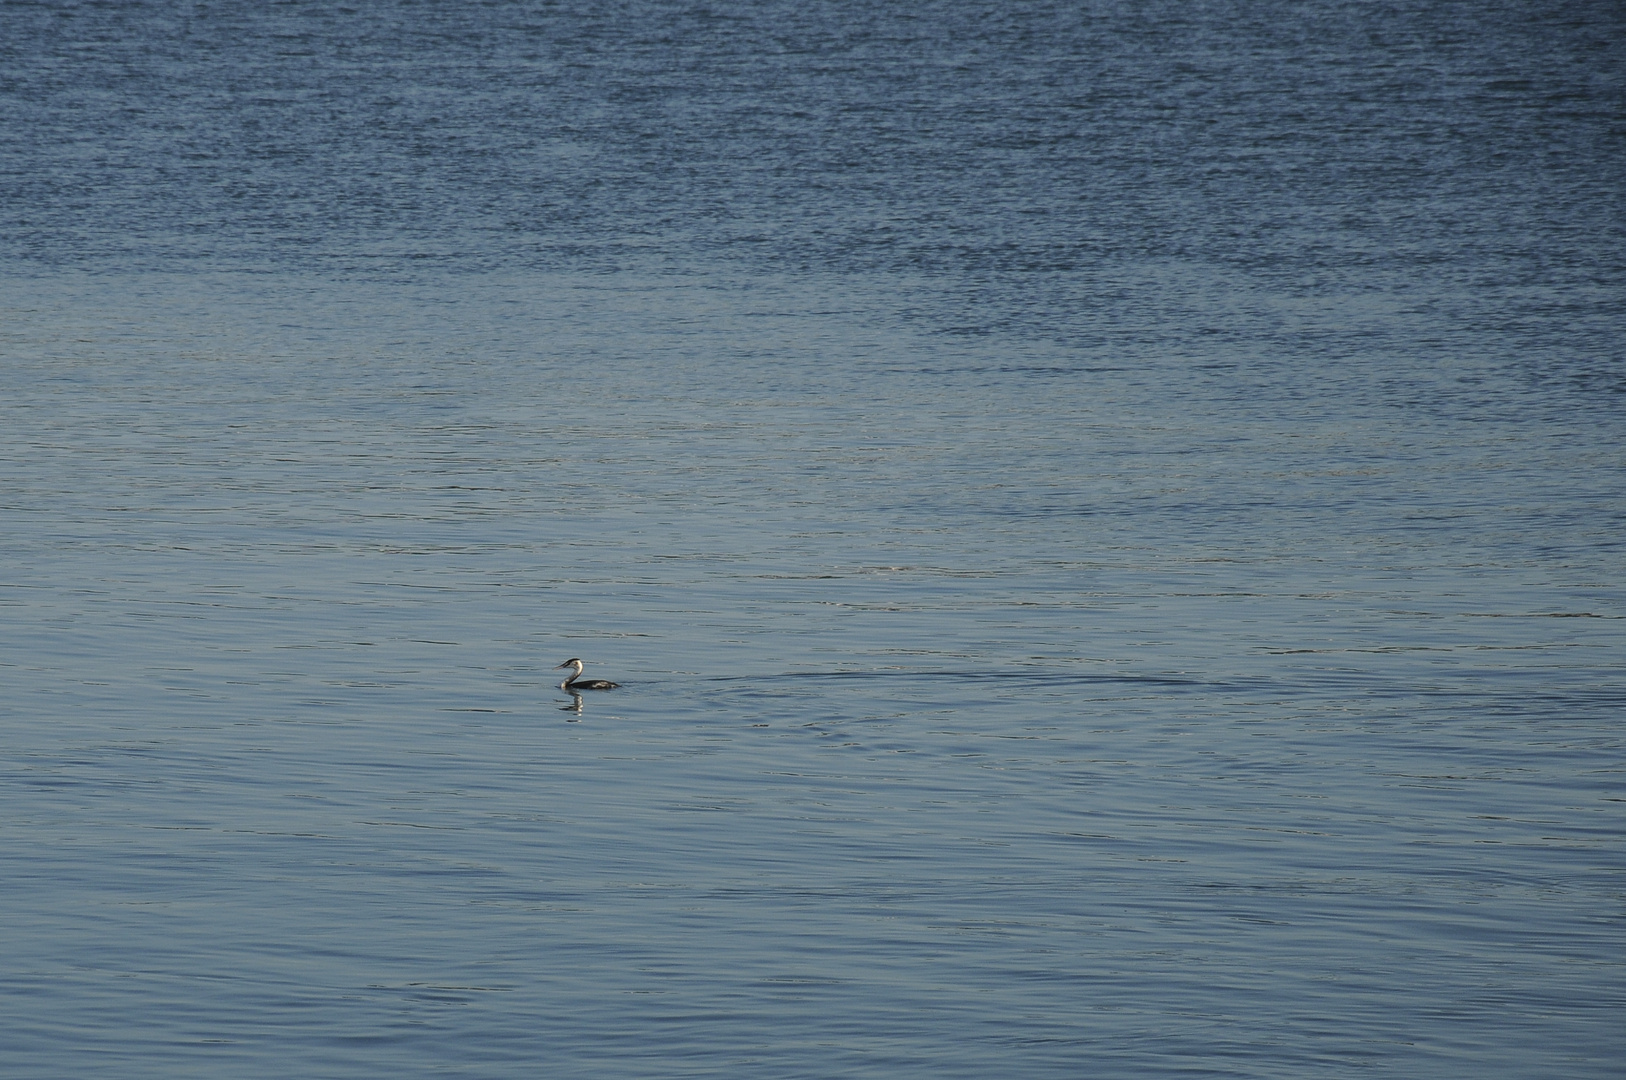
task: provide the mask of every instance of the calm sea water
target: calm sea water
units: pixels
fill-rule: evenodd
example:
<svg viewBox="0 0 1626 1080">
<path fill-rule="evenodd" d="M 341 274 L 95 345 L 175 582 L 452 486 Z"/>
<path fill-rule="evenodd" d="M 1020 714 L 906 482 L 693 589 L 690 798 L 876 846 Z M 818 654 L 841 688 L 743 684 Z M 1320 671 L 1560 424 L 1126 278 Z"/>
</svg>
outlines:
<svg viewBox="0 0 1626 1080">
<path fill-rule="evenodd" d="M 624 4 L 0 3 L 0 1076 L 1616 1077 L 1626 1053 L 1626 125 L 1626 21 L 1617 3 Z M 573 700 L 552 667 L 572 655 L 623 688 Z"/>
</svg>

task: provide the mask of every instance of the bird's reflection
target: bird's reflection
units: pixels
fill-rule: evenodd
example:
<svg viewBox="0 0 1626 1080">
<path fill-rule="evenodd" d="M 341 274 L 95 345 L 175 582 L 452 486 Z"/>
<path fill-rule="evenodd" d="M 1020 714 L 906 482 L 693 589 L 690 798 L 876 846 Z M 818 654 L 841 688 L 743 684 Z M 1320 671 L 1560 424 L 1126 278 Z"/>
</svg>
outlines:
<svg viewBox="0 0 1626 1080">
<path fill-rule="evenodd" d="M 583 711 L 583 698 L 581 693 L 569 691 L 572 700 L 570 704 L 559 706 L 560 710 L 575 714 L 571 717 L 567 718 L 567 722 L 579 722 Z"/>
</svg>

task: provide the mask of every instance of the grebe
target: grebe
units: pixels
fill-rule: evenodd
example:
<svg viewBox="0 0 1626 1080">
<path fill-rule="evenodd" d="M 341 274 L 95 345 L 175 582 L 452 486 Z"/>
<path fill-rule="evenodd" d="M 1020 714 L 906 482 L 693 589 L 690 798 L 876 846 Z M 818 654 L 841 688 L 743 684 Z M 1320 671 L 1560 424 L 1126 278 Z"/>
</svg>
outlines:
<svg viewBox="0 0 1626 1080">
<path fill-rule="evenodd" d="M 560 688 L 569 691 L 592 690 L 605 690 L 617 688 L 620 684 L 611 681 L 598 679 L 588 680 L 580 680 L 583 667 L 583 663 L 580 659 L 572 658 L 557 666 L 556 670 L 568 668 L 573 668 L 573 673 L 560 684 Z"/>
</svg>

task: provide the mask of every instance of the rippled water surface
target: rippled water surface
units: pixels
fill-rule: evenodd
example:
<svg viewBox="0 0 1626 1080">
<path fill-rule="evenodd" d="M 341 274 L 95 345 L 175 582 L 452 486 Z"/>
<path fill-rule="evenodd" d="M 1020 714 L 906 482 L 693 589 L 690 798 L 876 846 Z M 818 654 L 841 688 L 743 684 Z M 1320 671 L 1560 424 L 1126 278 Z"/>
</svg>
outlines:
<svg viewBox="0 0 1626 1080">
<path fill-rule="evenodd" d="M 0 4 L 0 1076 L 1147 1077 L 1613 1077 L 1626 1053 L 1626 688 L 1625 29 L 1618 5 L 1070 4 L 663 4 Z M 575 655 L 620 690 L 566 695 L 552 666 Z"/>
</svg>

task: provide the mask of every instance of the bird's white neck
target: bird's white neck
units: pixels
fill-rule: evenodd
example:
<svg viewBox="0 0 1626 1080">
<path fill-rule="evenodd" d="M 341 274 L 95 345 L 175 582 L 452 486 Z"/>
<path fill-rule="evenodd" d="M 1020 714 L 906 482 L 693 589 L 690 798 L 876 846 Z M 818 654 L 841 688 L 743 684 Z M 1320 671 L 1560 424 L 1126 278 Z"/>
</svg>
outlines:
<svg viewBox="0 0 1626 1080">
<path fill-rule="evenodd" d="M 571 682 L 580 677 L 584 666 L 579 660 L 570 665 L 571 671 L 560 685 L 561 688 L 567 688 Z"/>
</svg>

